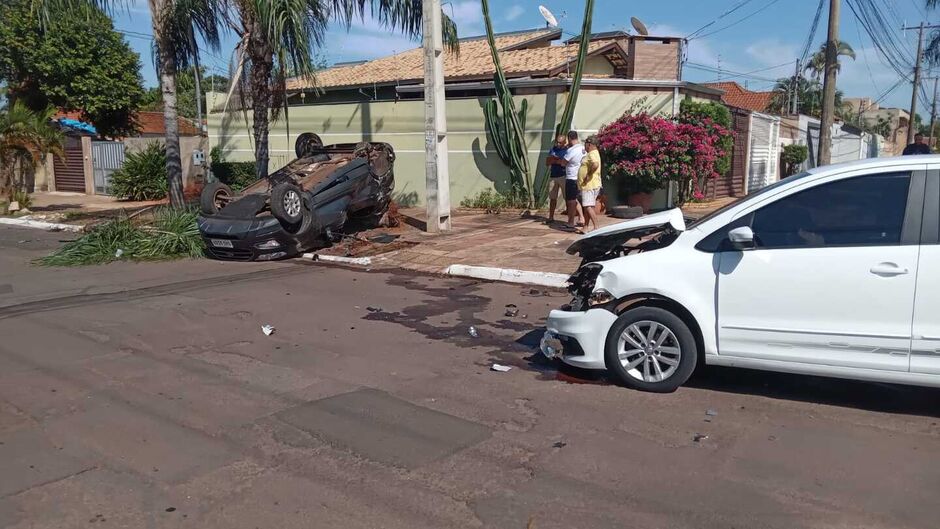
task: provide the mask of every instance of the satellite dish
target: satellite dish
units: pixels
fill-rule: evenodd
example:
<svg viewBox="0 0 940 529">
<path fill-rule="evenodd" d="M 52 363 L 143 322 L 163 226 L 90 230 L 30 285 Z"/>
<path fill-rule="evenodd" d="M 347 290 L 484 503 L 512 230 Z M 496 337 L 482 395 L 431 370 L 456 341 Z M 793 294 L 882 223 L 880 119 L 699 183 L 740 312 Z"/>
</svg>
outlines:
<svg viewBox="0 0 940 529">
<path fill-rule="evenodd" d="M 545 19 L 547 27 L 558 27 L 558 23 L 555 17 L 548 8 L 540 4 L 538 7 L 541 16 Z"/>
<path fill-rule="evenodd" d="M 649 36 L 649 32 L 645 25 L 639 19 L 635 17 L 631 17 L 631 23 L 633 27 L 639 35 L 645 36 Z"/>
</svg>

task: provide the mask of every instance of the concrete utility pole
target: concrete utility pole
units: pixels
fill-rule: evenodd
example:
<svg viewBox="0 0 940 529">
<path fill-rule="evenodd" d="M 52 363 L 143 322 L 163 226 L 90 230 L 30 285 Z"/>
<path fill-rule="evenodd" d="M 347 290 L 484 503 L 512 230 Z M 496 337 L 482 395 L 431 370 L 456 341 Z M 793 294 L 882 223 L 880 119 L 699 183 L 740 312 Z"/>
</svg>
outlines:
<svg viewBox="0 0 940 529">
<path fill-rule="evenodd" d="M 801 63 L 800 59 L 797 59 L 796 62 L 793 91 L 793 96 L 791 100 L 791 114 L 796 115 L 799 113 L 799 95 L 801 72 Z"/>
<path fill-rule="evenodd" d="M 916 113 L 921 70 L 921 65 L 923 57 L 922 51 L 923 47 L 923 30 L 927 29 L 940 27 L 940 25 L 926 25 L 923 21 L 917 26 L 903 26 L 901 30 L 918 30 L 918 42 L 914 65 L 914 73 L 910 111 L 910 121 L 907 136 L 907 144 L 913 143 L 916 131 L 914 126 Z"/>
<path fill-rule="evenodd" d="M 914 72 L 911 103 L 910 108 L 910 121 L 907 136 L 907 144 L 914 143 L 915 127 L 914 125 L 917 107 L 918 93 L 920 82 L 920 78 L 922 55 L 924 22 L 922 22 L 916 27 L 902 27 L 903 30 L 918 29 L 918 40 L 914 64 Z"/>
<path fill-rule="evenodd" d="M 935 124 L 937 107 L 938 83 L 938 77 L 933 77 L 933 95 L 931 113 L 928 134 L 928 142 L 927 144 L 932 150 L 933 146 L 934 128 Z"/>
<path fill-rule="evenodd" d="M 831 152 L 832 136 L 831 131 L 834 118 L 834 112 L 837 69 L 837 52 L 839 35 L 840 0 L 830 0 L 827 41 L 826 43 L 822 111 L 819 138 L 817 165 L 828 165 L 831 160 Z"/>
<path fill-rule="evenodd" d="M 446 103 L 444 78 L 441 4 L 440 0 L 423 0 L 424 93 L 425 111 L 425 128 L 427 231 L 433 233 L 450 230 L 451 226 L 450 211 L 447 132 L 445 107 Z"/>
</svg>

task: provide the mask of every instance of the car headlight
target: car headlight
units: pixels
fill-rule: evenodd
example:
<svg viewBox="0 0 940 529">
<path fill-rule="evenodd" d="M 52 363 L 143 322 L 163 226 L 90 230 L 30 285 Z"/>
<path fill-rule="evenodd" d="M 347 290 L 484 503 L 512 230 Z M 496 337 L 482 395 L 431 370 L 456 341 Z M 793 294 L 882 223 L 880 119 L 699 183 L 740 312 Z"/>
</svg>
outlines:
<svg viewBox="0 0 940 529">
<path fill-rule="evenodd" d="M 593 291 L 588 299 L 589 306 L 596 306 L 605 304 L 610 302 L 615 299 L 613 295 L 606 290 L 601 288 Z"/>
<path fill-rule="evenodd" d="M 270 249 L 278 248 L 282 245 L 277 240 L 273 239 L 268 240 L 260 243 L 255 244 L 255 248 L 263 250 Z"/>
</svg>

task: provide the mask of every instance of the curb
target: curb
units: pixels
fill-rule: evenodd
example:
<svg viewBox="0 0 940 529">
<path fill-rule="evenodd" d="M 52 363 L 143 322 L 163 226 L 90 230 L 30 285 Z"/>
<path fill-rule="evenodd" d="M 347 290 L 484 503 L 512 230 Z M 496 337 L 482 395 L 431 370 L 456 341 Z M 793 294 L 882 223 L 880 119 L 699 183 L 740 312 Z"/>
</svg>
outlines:
<svg viewBox="0 0 940 529">
<path fill-rule="evenodd" d="M 565 288 L 569 276 L 563 274 L 490 267 L 453 264 L 443 271 L 445 275 L 468 277 L 487 280 L 561 288 Z"/>
<path fill-rule="evenodd" d="M 0 218 L 0 224 L 55 231 L 84 232 L 84 226 L 78 225 L 58 223 L 42 221 L 24 218 Z"/>
<path fill-rule="evenodd" d="M 314 261 L 332 262 L 344 264 L 348 264 L 362 266 L 369 266 L 373 263 L 371 257 L 348 257 L 329 255 L 321 255 L 314 253 L 305 253 L 301 256 L 306 259 L 310 259 Z"/>
</svg>

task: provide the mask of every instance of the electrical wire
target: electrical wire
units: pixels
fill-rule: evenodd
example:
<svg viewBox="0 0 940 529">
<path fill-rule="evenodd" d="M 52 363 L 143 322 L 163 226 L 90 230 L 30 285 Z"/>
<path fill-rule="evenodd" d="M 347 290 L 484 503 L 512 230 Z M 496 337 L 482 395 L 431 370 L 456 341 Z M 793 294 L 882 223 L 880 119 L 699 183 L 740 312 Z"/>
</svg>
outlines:
<svg viewBox="0 0 940 529">
<path fill-rule="evenodd" d="M 686 36 L 686 40 L 690 40 L 703 30 L 711 26 L 726 16 L 731 14 L 753 0 L 743 0 L 727 10 L 711 21 Z"/>
<path fill-rule="evenodd" d="M 743 77 L 760 81 L 776 83 L 776 79 L 752 75 L 746 72 L 739 72 L 716 68 L 718 67 L 692 62 L 686 62 L 685 66 L 697 70 L 712 73 L 717 73 L 727 78 L 738 77 Z M 781 66 L 777 66 L 778 69 Z M 790 63 L 785 64 L 789 65 Z"/>
<path fill-rule="evenodd" d="M 708 33 L 697 36 L 696 38 L 705 38 L 712 35 L 730 28 L 740 23 L 745 21 L 758 14 L 762 12 L 773 5 L 779 2 L 781 0 L 771 0 L 771 1 L 755 11 L 727 25 L 715 30 Z"/>
<path fill-rule="evenodd" d="M 800 55 L 800 65 L 805 64 L 812 46 L 818 27 L 825 0 L 819 0 L 819 1 L 810 29 L 808 36 L 805 42 Z"/>
</svg>

